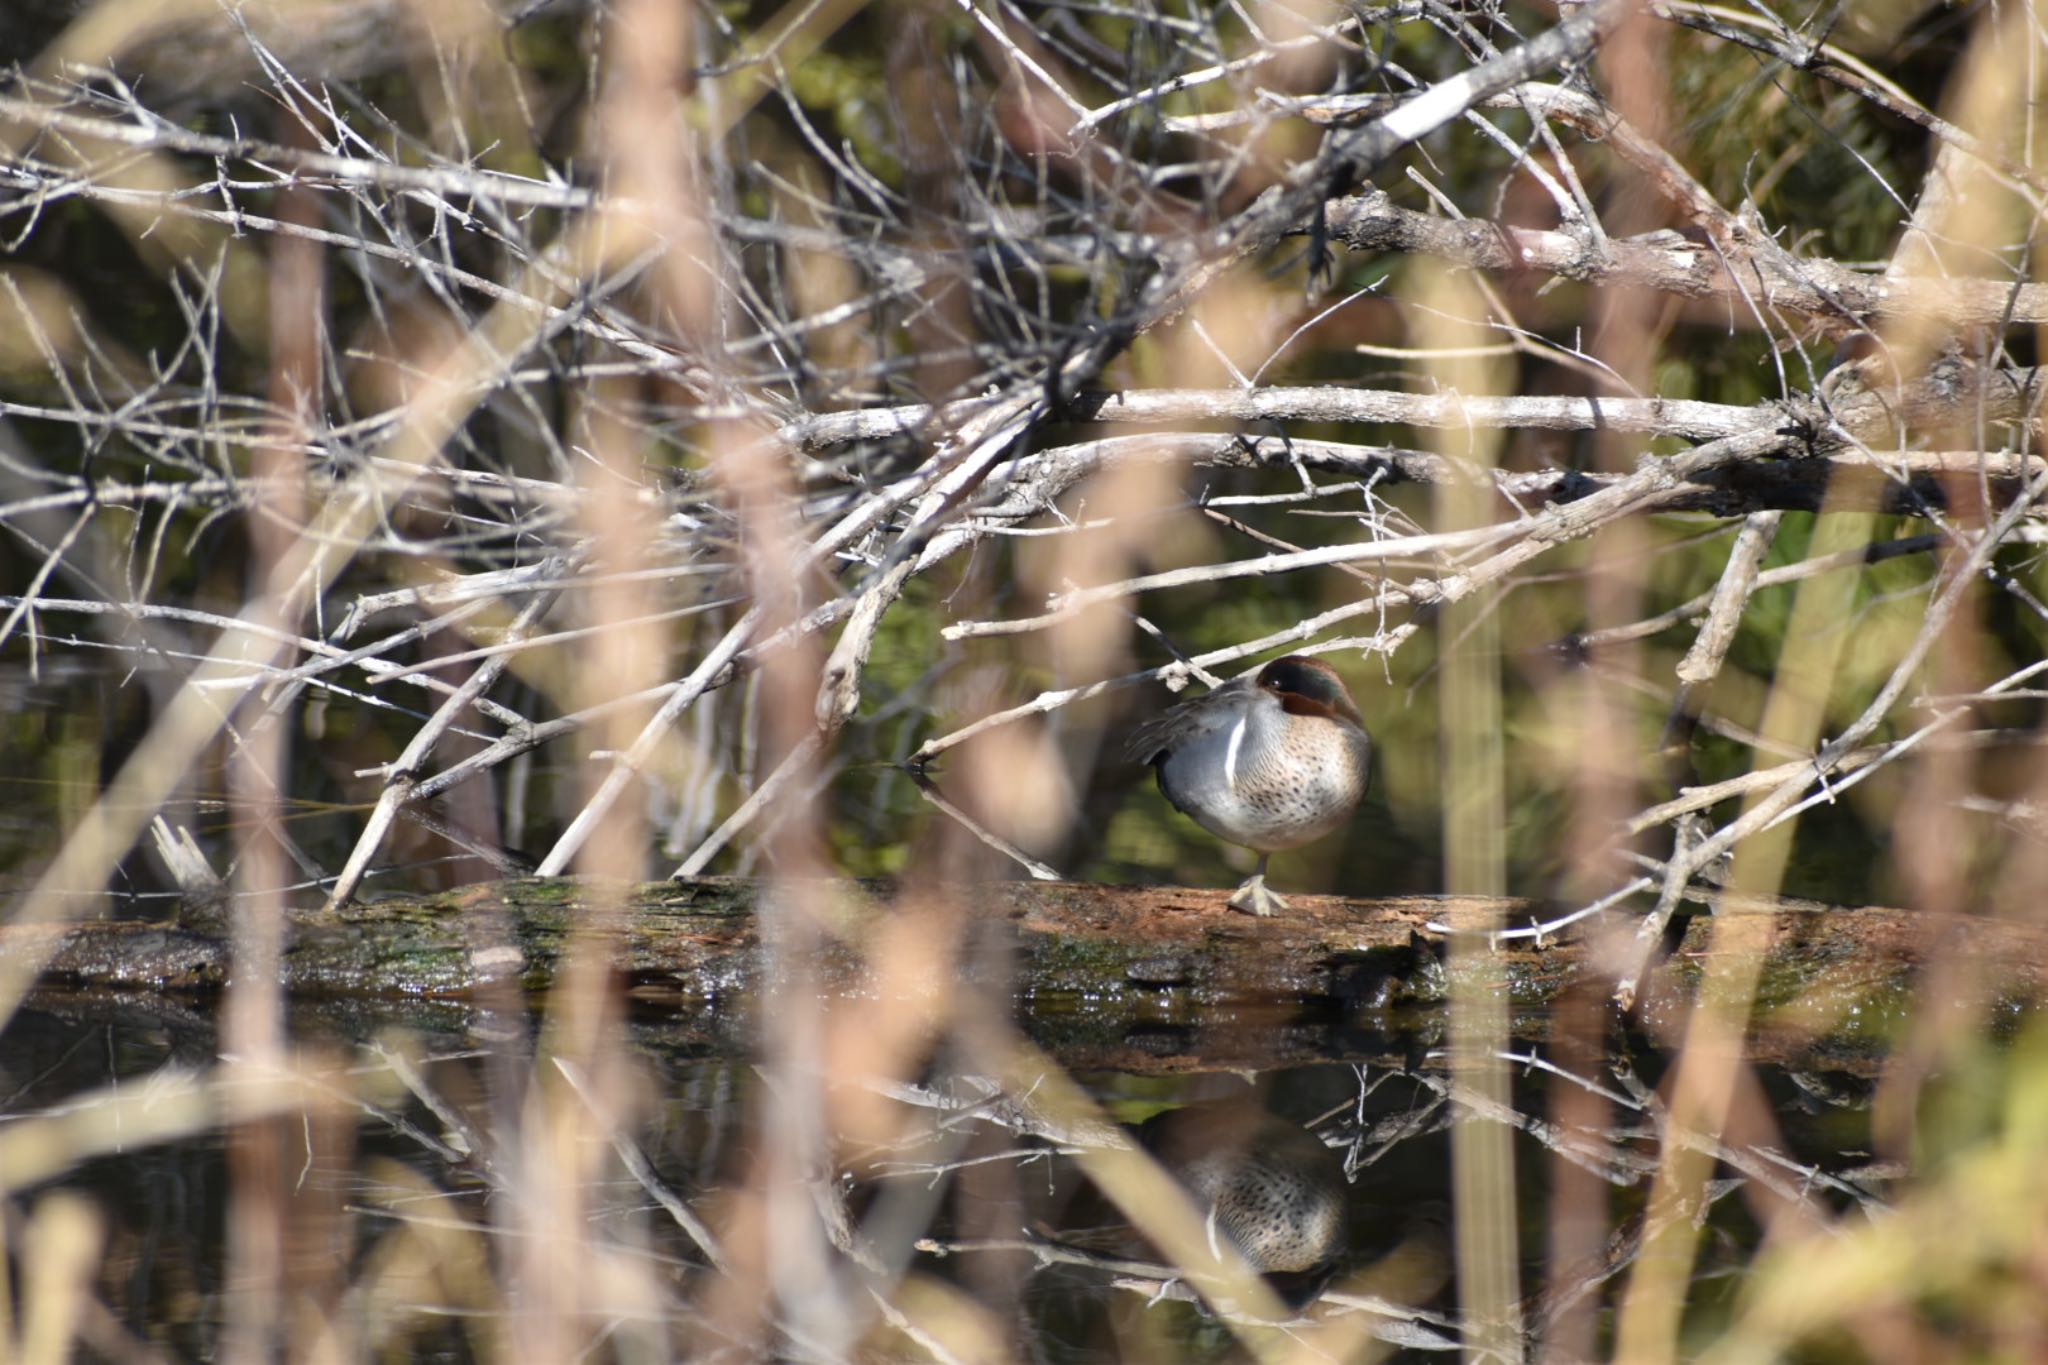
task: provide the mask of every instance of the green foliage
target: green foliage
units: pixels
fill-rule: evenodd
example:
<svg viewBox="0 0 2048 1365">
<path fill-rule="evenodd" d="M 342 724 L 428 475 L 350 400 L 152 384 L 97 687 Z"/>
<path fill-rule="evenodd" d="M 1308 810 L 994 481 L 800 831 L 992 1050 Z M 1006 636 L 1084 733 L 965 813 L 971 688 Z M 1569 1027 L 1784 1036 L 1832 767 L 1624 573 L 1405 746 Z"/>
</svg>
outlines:
<svg viewBox="0 0 2048 1365">
<path fill-rule="evenodd" d="M 904 169 L 899 154 L 901 138 L 882 93 L 887 87 L 882 61 L 871 52 L 848 55 L 826 48 L 789 70 L 790 87 L 798 100 L 808 108 L 829 117 L 832 129 L 851 146 L 861 164 L 890 185 L 901 185 Z"/>
</svg>

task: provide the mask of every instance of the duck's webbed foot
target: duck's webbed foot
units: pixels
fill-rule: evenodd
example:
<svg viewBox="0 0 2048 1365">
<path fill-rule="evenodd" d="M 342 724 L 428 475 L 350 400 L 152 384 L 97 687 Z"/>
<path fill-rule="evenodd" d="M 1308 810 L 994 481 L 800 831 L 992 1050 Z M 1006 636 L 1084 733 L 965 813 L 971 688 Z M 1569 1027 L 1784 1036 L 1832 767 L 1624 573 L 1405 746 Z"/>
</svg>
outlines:
<svg viewBox="0 0 2048 1365">
<path fill-rule="evenodd" d="M 1262 861 L 1260 870 L 1244 882 L 1226 903 L 1232 908 L 1266 918 L 1289 908 L 1287 900 L 1266 888 Z"/>
</svg>

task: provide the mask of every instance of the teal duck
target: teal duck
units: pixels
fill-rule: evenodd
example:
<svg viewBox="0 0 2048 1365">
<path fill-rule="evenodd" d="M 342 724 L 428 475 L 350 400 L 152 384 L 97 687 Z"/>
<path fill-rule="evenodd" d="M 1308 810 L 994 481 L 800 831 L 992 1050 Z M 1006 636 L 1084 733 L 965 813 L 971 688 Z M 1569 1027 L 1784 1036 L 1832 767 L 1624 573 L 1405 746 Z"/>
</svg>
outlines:
<svg viewBox="0 0 2048 1365">
<path fill-rule="evenodd" d="M 1318 840 L 1346 824 L 1367 790 L 1372 745 L 1355 704 L 1335 670 L 1318 659 L 1295 655 L 1270 661 L 1197 698 L 1182 702 L 1134 731 L 1129 755 L 1154 767 L 1161 790 L 1172 804 L 1211 833 L 1258 854 L 1256 870 L 1230 898 L 1228 905 L 1263 917 L 1286 908 L 1286 901 L 1266 888 L 1264 878 L 1270 854 Z"/>
</svg>

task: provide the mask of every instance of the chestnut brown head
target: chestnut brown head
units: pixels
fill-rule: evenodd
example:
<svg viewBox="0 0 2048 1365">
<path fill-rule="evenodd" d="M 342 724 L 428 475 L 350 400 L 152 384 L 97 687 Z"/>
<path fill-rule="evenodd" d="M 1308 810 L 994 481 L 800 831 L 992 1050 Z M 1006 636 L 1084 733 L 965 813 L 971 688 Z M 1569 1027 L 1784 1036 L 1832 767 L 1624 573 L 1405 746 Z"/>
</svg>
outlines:
<svg viewBox="0 0 2048 1365">
<path fill-rule="evenodd" d="M 1292 714 L 1340 717 L 1362 727 L 1362 718 L 1338 674 L 1327 664 L 1315 658 L 1295 655 L 1272 660 L 1259 671 L 1256 680 L 1259 687 L 1278 696 L 1285 710 Z"/>
</svg>

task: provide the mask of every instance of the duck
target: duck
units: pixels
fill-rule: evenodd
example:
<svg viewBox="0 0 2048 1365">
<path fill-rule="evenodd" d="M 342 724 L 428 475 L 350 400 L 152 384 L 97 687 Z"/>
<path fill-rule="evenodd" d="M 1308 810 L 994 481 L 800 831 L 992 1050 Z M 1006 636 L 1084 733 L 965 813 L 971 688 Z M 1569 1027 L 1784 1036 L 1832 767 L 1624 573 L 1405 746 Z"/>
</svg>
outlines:
<svg viewBox="0 0 2048 1365">
<path fill-rule="evenodd" d="M 1215 836 L 1257 853 L 1256 869 L 1226 902 L 1231 908 L 1264 917 L 1289 908 L 1285 900 L 1265 886 L 1269 856 L 1319 840 L 1345 825 L 1368 790 L 1372 744 L 1356 705 L 1335 669 L 1317 658 L 1292 654 L 1255 667 L 1201 696 L 1179 703 L 1131 732 L 1129 756 L 1154 768 L 1160 789 L 1171 804 Z"/>
</svg>

